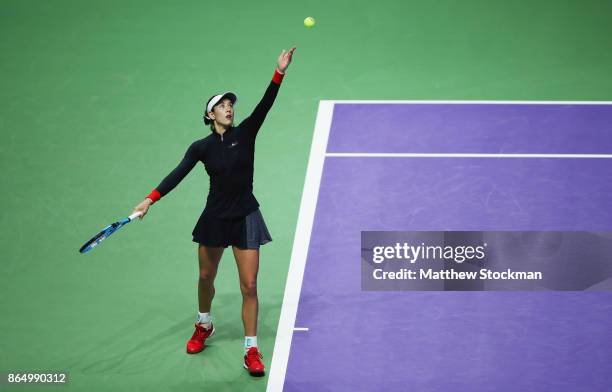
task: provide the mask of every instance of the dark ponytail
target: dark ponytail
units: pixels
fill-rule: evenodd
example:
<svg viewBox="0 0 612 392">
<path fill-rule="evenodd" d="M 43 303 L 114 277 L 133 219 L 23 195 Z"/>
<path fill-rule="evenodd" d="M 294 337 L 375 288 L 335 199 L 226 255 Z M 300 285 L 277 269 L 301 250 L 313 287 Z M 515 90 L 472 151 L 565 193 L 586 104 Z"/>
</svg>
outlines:
<svg viewBox="0 0 612 392">
<path fill-rule="evenodd" d="M 203 117 L 204 124 L 209 125 L 212 132 L 216 131 L 215 130 L 214 125 L 214 121 L 209 118 L 207 114 L 204 114 Z"/>
</svg>

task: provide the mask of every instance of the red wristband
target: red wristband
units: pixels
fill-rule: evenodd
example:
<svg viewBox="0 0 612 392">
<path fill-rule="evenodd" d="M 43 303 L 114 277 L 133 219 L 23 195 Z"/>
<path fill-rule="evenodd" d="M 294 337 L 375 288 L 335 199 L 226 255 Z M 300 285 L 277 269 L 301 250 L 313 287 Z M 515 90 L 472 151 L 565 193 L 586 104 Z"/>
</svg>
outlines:
<svg viewBox="0 0 612 392">
<path fill-rule="evenodd" d="M 161 198 L 161 196 L 158 190 L 156 189 L 155 189 L 146 197 L 149 198 L 153 201 L 153 204 Z"/>
<path fill-rule="evenodd" d="M 280 85 L 285 75 L 284 73 L 280 73 L 278 69 L 275 69 L 274 76 L 273 74 L 272 81 L 273 83 Z"/>
</svg>

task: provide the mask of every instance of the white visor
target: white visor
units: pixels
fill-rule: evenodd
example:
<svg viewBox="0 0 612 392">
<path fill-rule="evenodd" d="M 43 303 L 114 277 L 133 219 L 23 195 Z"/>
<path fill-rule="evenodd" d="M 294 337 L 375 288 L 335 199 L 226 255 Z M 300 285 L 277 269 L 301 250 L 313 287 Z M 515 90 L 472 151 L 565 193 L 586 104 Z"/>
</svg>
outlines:
<svg viewBox="0 0 612 392">
<path fill-rule="evenodd" d="M 225 97 L 229 98 L 232 102 L 234 104 L 236 103 L 237 99 L 236 95 L 234 93 L 230 92 L 225 92 L 227 93 L 220 94 L 213 97 L 209 102 L 206 109 L 206 113 L 210 112 L 213 108 L 221 99 Z"/>
</svg>

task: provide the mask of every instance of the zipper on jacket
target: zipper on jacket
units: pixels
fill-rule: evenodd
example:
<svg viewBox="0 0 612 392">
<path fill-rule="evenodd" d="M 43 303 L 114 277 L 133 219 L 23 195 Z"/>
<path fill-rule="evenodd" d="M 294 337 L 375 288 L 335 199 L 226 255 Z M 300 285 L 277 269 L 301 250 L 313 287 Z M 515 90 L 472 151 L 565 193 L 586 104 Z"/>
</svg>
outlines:
<svg viewBox="0 0 612 392">
<path fill-rule="evenodd" d="M 223 139 L 223 134 L 220 134 L 221 140 L 221 153 L 222 157 L 223 165 L 226 170 L 228 169 L 227 166 L 225 154 L 225 147 Z"/>
</svg>

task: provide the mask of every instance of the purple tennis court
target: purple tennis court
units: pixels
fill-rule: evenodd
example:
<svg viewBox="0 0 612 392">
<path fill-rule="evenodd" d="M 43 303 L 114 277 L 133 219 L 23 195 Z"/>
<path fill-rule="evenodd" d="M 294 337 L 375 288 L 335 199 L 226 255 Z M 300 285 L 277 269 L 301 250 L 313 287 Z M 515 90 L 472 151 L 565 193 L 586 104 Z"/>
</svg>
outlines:
<svg viewBox="0 0 612 392">
<path fill-rule="evenodd" d="M 274 356 L 267 390 L 315 391 L 608 391 L 612 389 L 612 278 L 600 279 L 581 291 L 363 291 L 361 284 L 361 231 L 612 231 L 612 107 L 611 103 L 549 102 L 344 102 L 322 101 L 320 105 Z"/>
</svg>

